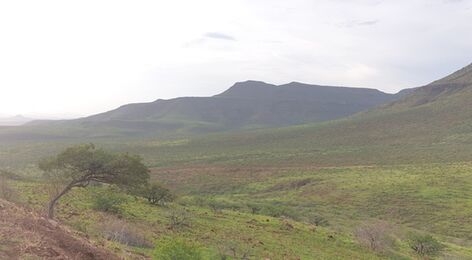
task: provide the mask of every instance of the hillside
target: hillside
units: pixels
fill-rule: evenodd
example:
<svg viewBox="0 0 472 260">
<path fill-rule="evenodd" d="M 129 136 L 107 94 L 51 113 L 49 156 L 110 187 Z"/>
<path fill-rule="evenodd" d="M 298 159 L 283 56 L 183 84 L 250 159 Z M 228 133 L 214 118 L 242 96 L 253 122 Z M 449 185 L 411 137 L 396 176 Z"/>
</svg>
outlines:
<svg viewBox="0 0 472 260">
<path fill-rule="evenodd" d="M 119 259 L 118 257 L 104 249 L 99 248 L 91 243 L 86 239 L 80 237 L 69 230 L 52 221 L 47 220 L 34 213 L 9 202 L 0 199 L 0 259 L 104 259 Z"/>
<path fill-rule="evenodd" d="M 180 145 L 162 145 L 151 147 L 147 144 L 136 144 L 136 150 L 148 155 L 151 162 L 158 165 L 191 164 L 244 164 L 269 165 L 306 164 L 315 165 L 392 164 L 430 162 L 468 161 L 472 159 L 472 72 L 472 65 L 471 65 L 447 77 L 420 88 L 411 94 L 395 102 L 343 119 L 322 123 L 275 129 L 270 129 L 230 134 L 220 134 L 176 142 Z"/>
<path fill-rule="evenodd" d="M 321 86 L 304 84 L 295 82 L 278 86 L 256 81 L 239 82 L 221 94 L 211 97 L 187 97 L 168 100 L 158 100 L 150 103 L 130 104 L 108 112 L 76 120 L 51 122 L 33 122 L 30 126 L 43 127 L 51 126 L 64 127 L 70 127 L 81 133 L 70 134 L 75 137 L 80 136 L 161 136 L 172 136 L 246 129 L 279 127 L 318 122 L 342 118 L 376 106 L 390 102 L 403 96 L 408 92 L 401 92 L 395 95 L 372 89 Z"/>
<path fill-rule="evenodd" d="M 169 100 L 160 100 L 150 103 L 126 105 L 115 110 L 80 120 L 81 124 L 118 124 L 129 125 L 141 122 L 154 122 L 156 130 L 180 130 L 194 132 L 210 132 L 214 131 L 247 128 L 285 126 L 330 120 L 343 117 L 395 100 L 398 96 L 384 93 L 377 90 L 369 89 L 317 86 L 298 83 L 294 83 L 278 86 L 255 81 L 239 82 L 223 93 L 212 97 L 196 97 L 180 98 Z"/>
</svg>

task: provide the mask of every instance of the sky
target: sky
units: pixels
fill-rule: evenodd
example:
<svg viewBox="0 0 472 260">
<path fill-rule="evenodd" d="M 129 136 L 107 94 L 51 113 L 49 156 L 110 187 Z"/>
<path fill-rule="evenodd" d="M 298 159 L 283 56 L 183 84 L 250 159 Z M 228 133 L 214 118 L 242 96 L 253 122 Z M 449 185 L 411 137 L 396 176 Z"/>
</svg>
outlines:
<svg viewBox="0 0 472 260">
<path fill-rule="evenodd" d="M 282 84 L 295 81 L 313 84 L 375 88 L 392 93 L 404 88 L 421 86 L 472 63 L 472 0 L 216 0 L 128 1 L 112 0 L 50 1 L 48 0 L 16 1 L 0 1 L 0 116 L 20 114 L 37 117 L 71 117 L 88 115 L 113 109 L 127 103 L 146 102 L 183 96 L 211 96 L 224 91 L 238 81 L 259 80 L 275 84 Z"/>
</svg>

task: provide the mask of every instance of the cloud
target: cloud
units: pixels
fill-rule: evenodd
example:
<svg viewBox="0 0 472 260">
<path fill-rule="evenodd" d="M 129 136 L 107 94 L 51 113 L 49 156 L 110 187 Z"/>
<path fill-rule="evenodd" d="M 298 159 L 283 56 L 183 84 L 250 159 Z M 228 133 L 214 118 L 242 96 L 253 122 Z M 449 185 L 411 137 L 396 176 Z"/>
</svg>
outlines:
<svg viewBox="0 0 472 260">
<path fill-rule="evenodd" d="M 213 39 L 221 40 L 236 41 L 236 39 L 232 36 L 223 33 L 215 32 L 208 32 L 203 35 L 203 37 Z"/>
</svg>

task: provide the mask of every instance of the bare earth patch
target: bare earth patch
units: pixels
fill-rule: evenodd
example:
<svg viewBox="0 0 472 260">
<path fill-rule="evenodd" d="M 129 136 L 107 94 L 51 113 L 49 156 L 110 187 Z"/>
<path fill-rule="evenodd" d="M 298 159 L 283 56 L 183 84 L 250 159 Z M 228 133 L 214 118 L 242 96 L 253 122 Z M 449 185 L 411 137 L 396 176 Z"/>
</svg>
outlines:
<svg viewBox="0 0 472 260">
<path fill-rule="evenodd" d="M 46 219 L 31 211 L 27 210 L 12 203 L 0 199 L 0 259 L 24 259 L 22 258 L 42 259 L 119 259 L 116 255 L 94 245 L 88 240 L 83 238 L 55 222 Z"/>
</svg>

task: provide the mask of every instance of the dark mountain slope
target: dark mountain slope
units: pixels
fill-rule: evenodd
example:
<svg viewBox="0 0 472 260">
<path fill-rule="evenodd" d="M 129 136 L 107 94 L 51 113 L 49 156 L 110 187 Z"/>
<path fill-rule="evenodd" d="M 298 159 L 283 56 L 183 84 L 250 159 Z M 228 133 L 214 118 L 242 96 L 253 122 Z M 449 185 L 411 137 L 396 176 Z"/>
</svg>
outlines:
<svg viewBox="0 0 472 260">
<path fill-rule="evenodd" d="M 64 123 L 89 128 L 97 127 L 108 128 L 115 128 L 140 135 L 156 134 L 169 132 L 176 133 L 203 133 L 219 131 L 268 127 L 278 127 L 325 121 L 345 117 L 370 108 L 396 100 L 404 94 L 393 95 L 370 89 L 320 86 L 295 83 L 278 86 L 256 81 L 239 82 L 223 93 L 212 97 L 190 97 L 167 100 L 159 100 L 150 103 L 134 104 L 125 105 L 115 110 L 89 117 Z"/>
</svg>

